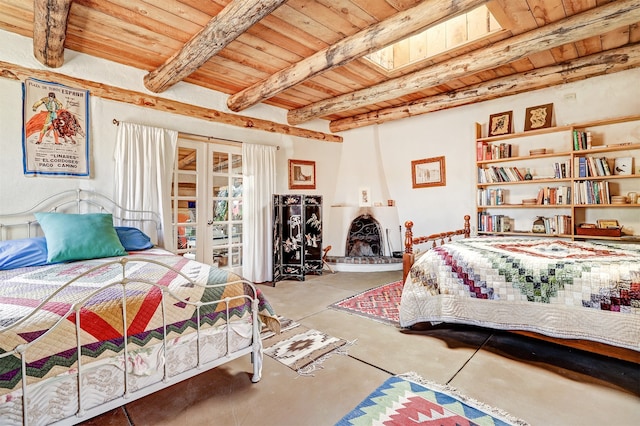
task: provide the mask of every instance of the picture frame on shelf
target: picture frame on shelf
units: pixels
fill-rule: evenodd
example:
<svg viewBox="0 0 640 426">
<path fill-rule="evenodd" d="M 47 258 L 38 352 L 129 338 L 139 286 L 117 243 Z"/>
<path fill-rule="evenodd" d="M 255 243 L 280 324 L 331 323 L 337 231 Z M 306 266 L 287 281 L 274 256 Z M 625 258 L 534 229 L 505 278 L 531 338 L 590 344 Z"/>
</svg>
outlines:
<svg viewBox="0 0 640 426">
<path fill-rule="evenodd" d="M 289 181 L 289 189 L 316 189 L 316 172 L 315 161 L 288 159 Z"/>
<path fill-rule="evenodd" d="M 599 219 L 595 222 L 597 223 L 597 228 L 604 229 L 616 229 L 620 227 L 618 221 L 614 219 Z"/>
<path fill-rule="evenodd" d="M 412 172 L 412 180 L 413 188 L 420 188 L 446 185 L 446 179 L 445 156 L 438 156 L 440 157 L 435 157 L 418 160 L 414 160 L 411 162 Z"/>
<path fill-rule="evenodd" d="M 631 175 L 633 170 L 633 157 L 619 157 L 614 159 L 614 166 L 613 175 Z"/>
<path fill-rule="evenodd" d="M 524 128 L 524 131 L 539 130 L 537 129 L 548 128 L 552 126 L 553 112 L 553 103 L 526 108 Z"/>
<path fill-rule="evenodd" d="M 513 133 L 513 111 L 506 111 L 499 113 L 490 115 L 489 121 L 488 136 L 490 137 L 503 135 Z"/>
</svg>

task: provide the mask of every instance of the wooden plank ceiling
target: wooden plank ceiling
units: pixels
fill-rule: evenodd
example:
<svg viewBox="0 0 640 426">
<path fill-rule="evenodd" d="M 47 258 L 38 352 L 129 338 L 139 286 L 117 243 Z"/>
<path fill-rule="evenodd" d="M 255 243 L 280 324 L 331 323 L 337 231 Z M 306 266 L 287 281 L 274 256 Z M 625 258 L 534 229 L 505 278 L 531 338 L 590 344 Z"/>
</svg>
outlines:
<svg viewBox="0 0 640 426">
<path fill-rule="evenodd" d="M 457 0 L 261 0 L 0 0 L 0 29 L 34 38 L 34 57 L 52 68 L 63 65 L 62 47 L 149 71 L 139 87 L 158 93 L 171 90 L 171 86 L 180 80 L 228 94 L 230 109 L 250 116 L 250 107 L 259 102 L 287 109 L 290 124 L 298 124 L 314 118 L 330 120 L 330 129 L 335 132 L 544 87 L 640 66 L 640 0 Z M 389 74 L 361 56 L 463 11 L 485 2 L 503 29 L 480 41 L 468 43 Z"/>
</svg>

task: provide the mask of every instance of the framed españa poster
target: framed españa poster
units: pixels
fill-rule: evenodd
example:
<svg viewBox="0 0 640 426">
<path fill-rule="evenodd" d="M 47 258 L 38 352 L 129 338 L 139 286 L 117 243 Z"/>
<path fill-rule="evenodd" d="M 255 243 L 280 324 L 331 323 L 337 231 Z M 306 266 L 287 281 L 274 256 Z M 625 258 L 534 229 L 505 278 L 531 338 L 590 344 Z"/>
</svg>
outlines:
<svg viewBox="0 0 640 426">
<path fill-rule="evenodd" d="M 89 91 L 65 86 L 52 82 L 47 82 L 34 79 L 26 79 L 23 88 L 23 133 L 22 137 L 24 174 L 31 175 L 45 175 L 89 176 Z"/>
</svg>

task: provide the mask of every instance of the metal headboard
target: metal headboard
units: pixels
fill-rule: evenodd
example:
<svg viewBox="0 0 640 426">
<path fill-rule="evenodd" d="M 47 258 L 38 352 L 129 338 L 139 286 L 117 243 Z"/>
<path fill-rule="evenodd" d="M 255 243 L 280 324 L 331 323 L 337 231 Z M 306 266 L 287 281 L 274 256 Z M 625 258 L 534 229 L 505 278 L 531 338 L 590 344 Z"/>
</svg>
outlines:
<svg viewBox="0 0 640 426">
<path fill-rule="evenodd" d="M 138 227 L 149 235 L 153 241 L 157 243 L 157 236 L 161 226 L 160 216 L 157 212 L 126 209 L 105 195 L 92 190 L 76 189 L 61 192 L 50 196 L 40 201 L 30 208 L 20 212 L 5 214 L 0 214 L 0 240 L 4 240 L 40 236 L 42 232 L 33 214 L 39 212 L 84 213 L 112 213 L 115 226 L 129 226 Z"/>
</svg>

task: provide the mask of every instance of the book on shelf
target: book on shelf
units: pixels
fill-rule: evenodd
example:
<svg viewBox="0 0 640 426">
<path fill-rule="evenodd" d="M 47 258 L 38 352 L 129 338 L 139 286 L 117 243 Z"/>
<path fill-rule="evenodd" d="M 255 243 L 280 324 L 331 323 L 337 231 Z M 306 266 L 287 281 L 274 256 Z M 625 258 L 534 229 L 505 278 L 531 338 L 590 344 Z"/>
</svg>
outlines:
<svg viewBox="0 0 640 426">
<path fill-rule="evenodd" d="M 585 131 L 573 130 L 574 151 L 590 149 L 592 148 L 592 135 L 590 131 Z"/>
<path fill-rule="evenodd" d="M 556 162 L 553 164 L 554 172 L 554 178 L 560 179 L 565 178 L 569 178 L 571 173 L 570 172 L 570 160 L 568 160 L 564 162 Z"/>
<path fill-rule="evenodd" d="M 485 141 L 476 141 L 476 161 L 483 161 L 495 159 L 510 158 L 512 155 L 512 144 L 506 143 L 495 144 L 491 144 Z"/>
<path fill-rule="evenodd" d="M 478 215 L 478 231 L 483 232 L 510 232 L 512 229 L 512 220 L 510 217 L 503 215 L 492 215 L 486 212 L 480 212 Z"/>
<path fill-rule="evenodd" d="M 477 191 L 477 206 L 490 206 L 503 205 L 505 202 L 505 190 L 501 188 L 493 189 L 479 188 Z"/>
<path fill-rule="evenodd" d="M 571 216 L 567 215 L 555 215 L 550 217 L 538 217 L 542 220 L 545 230 L 545 234 L 554 235 L 552 234 L 563 235 L 570 234 L 572 229 L 571 224 Z"/>
<path fill-rule="evenodd" d="M 574 184 L 574 204 L 610 204 L 610 190 L 608 181 L 576 181 Z"/>
<path fill-rule="evenodd" d="M 493 166 L 485 168 L 478 168 L 478 183 L 483 183 L 515 182 L 524 180 L 524 178 L 518 169 L 514 167 L 500 167 Z"/>
<path fill-rule="evenodd" d="M 536 199 L 536 203 L 539 205 L 566 205 L 571 204 L 571 188 L 567 186 L 561 186 L 557 187 L 540 187 Z"/>
</svg>

